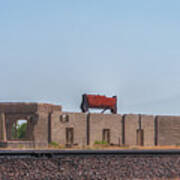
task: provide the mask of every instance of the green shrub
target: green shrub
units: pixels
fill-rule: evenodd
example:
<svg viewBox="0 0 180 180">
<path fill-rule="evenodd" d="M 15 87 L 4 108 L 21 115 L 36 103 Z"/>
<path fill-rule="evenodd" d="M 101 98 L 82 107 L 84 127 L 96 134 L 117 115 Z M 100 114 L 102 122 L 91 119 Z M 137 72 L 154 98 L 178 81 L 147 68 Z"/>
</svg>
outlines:
<svg viewBox="0 0 180 180">
<path fill-rule="evenodd" d="M 20 125 L 18 123 L 17 132 L 17 137 L 18 139 L 22 139 L 25 138 L 26 134 L 27 127 L 27 123 L 24 123 Z"/>
<path fill-rule="evenodd" d="M 12 137 L 15 139 L 22 139 L 26 138 L 27 124 L 27 122 L 24 123 L 15 125 L 17 124 L 14 123 L 13 125 L 12 128 Z"/>
<path fill-rule="evenodd" d="M 93 144 L 98 145 L 108 145 L 108 142 L 104 141 L 95 141 L 95 143 Z"/>
<path fill-rule="evenodd" d="M 55 147 L 59 147 L 59 144 L 53 141 L 49 143 L 49 145 Z"/>
<path fill-rule="evenodd" d="M 18 147 L 18 149 L 26 148 L 21 144 L 19 144 Z"/>
</svg>

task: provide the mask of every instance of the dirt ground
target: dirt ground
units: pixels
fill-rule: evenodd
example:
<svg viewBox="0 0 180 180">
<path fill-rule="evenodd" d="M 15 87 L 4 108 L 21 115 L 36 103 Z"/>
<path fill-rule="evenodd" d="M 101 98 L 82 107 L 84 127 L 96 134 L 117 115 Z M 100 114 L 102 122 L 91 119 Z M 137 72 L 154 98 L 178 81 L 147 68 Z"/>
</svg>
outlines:
<svg viewBox="0 0 180 180">
<path fill-rule="evenodd" d="M 27 148 L 23 147 L 17 148 L 0 148 L 0 150 L 35 150 L 33 149 L 40 150 L 157 150 L 155 149 L 159 150 L 174 149 L 180 149 L 180 146 L 175 146 L 177 145 L 171 146 L 117 146 L 101 145 L 87 146 L 83 147 L 79 147 L 77 146 L 69 148 L 60 145 L 56 146 L 49 145 L 49 147 L 47 148 Z"/>
</svg>

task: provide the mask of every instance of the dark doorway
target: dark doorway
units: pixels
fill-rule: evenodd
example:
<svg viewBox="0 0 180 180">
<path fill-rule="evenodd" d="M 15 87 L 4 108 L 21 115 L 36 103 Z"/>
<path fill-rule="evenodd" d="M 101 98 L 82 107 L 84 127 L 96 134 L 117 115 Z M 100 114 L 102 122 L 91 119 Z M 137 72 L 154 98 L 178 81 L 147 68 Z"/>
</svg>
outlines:
<svg viewBox="0 0 180 180">
<path fill-rule="evenodd" d="M 144 145 L 144 131 L 141 129 L 137 129 L 137 145 L 142 146 Z"/>
<path fill-rule="evenodd" d="M 48 143 L 52 142 L 51 141 L 51 113 L 49 113 L 48 118 Z"/>
<path fill-rule="evenodd" d="M 109 145 L 110 143 L 110 129 L 103 129 L 103 138 L 102 139 L 103 141 L 108 143 Z"/>
<path fill-rule="evenodd" d="M 73 145 L 74 141 L 74 129 L 72 128 L 66 128 L 66 144 L 69 145 Z"/>
</svg>

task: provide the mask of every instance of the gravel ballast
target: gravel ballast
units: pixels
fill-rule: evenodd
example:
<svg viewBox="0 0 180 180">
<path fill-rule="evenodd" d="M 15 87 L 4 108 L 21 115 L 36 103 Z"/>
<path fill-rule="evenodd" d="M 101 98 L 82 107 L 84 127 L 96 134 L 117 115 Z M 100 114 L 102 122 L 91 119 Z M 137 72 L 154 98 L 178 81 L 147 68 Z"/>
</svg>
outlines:
<svg viewBox="0 0 180 180">
<path fill-rule="evenodd" d="M 118 179 L 122 180 L 129 179 L 171 179 L 180 177 L 180 155 L 68 155 L 60 155 L 62 156 L 48 158 L 46 157 L 34 158 L 36 157 L 20 157 L 8 157 L 8 156 L 0 158 L 0 179 L 3 180 L 11 179 L 28 180 L 54 180 L 58 179 L 65 180 L 73 180 L 110 179 L 114 180 Z"/>
</svg>

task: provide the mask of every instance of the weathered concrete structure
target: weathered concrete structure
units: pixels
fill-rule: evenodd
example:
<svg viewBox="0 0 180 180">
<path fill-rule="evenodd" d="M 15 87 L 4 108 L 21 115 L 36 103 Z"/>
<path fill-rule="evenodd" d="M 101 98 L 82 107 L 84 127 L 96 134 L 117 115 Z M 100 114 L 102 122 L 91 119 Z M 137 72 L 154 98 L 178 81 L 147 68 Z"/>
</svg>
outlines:
<svg viewBox="0 0 180 180">
<path fill-rule="evenodd" d="M 154 116 L 146 115 L 141 115 L 141 128 L 143 131 L 143 145 L 146 146 L 154 146 L 155 144 L 155 123 L 154 125 L 155 121 L 155 117 Z"/>
<path fill-rule="evenodd" d="M 139 128 L 139 116 L 137 115 L 130 114 L 128 115 L 124 115 L 124 140 L 125 138 L 124 144 L 129 146 L 136 145 L 137 145 L 137 131 Z"/>
<path fill-rule="evenodd" d="M 76 113 L 60 112 L 56 112 L 52 114 L 51 129 L 51 141 L 60 144 L 70 146 L 81 145 L 79 146 L 86 145 L 87 143 L 87 134 L 86 129 L 87 127 L 86 114 L 82 113 Z"/>
<path fill-rule="evenodd" d="M 113 145 L 121 145 L 122 143 L 122 117 L 121 115 L 113 114 L 89 114 L 88 116 L 89 130 L 88 128 L 89 134 L 89 145 L 93 145 L 96 141 L 105 141 Z"/>
<path fill-rule="evenodd" d="M 156 121 L 157 121 L 156 126 L 156 140 L 157 145 L 180 145 L 180 117 L 176 116 L 157 116 Z"/>
<path fill-rule="evenodd" d="M 73 146 L 80 146 L 93 145 L 94 143 L 105 142 L 111 145 L 126 146 L 131 146 L 138 145 L 142 146 L 167 145 L 180 145 L 180 116 L 159 116 L 124 114 L 126 115 L 115 114 L 80 113 L 62 112 L 61 106 L 48 104 L 30 103 L 0 103 L 0 147 L 47 147 L 49 143 L 53 142 L 70 147 Z M 23 130 L 24 134 L 19 134 L 18 127 L 22 120 L 26 122 Z"/>
<path fill-rule="evenodd" d="M 52 113 L 57 111 L 61 111 L 61 106 L 52 105 L 48 104 L 28 103 L 0 103 L 0 128 L 1 132 L 0 136 L 1 146 L 6 147 L 18 147 L 22 145 L 22 146 L 31 147 L 47 147 L 48 143 L 49 125 L 50 118 Z M 17 138 L 16 133 L 16 129 L 18 122 L 18 121 L 22 121 L 20 120 L 27 121 L 27 125 L 25 137 L 21 138 Z"/>
</svg>

